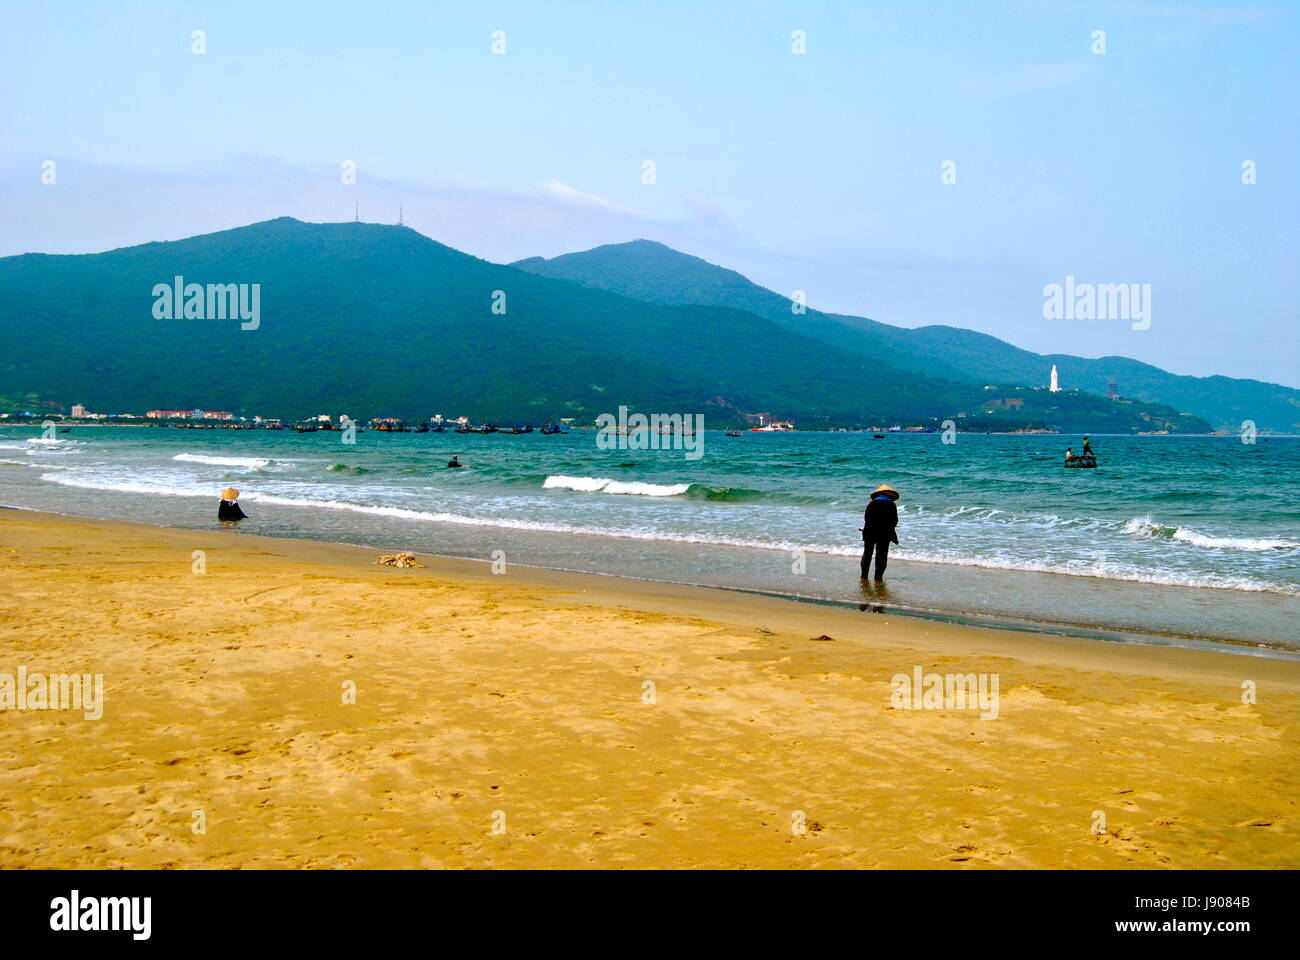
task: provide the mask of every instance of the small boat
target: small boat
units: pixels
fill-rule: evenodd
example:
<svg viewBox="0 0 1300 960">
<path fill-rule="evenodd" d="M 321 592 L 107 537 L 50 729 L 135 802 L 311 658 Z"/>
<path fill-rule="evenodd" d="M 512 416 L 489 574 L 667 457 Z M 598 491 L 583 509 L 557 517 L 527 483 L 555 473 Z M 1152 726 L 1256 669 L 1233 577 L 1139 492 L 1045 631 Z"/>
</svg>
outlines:
<svg viewBox="0 0 1300 960">
<path fill-rule="evenodd" d="M 317 432 L 318 427 L 314 425 L 299 425 L 294 428 L 297 433 L 306 433 Z"/>
<path fill-rule="evenodd" d="M 1097 461 L 1095 457 L 1088 458 L 1084 457 L 1074 457 L 1064 462 L 1064 467 L 1069 468 L 1097 468 Z"/>
<path fill-rule="evenodd" d="M 886 437 L 886 435 L 882 433 L 873 433 L 872 436 L 875 439 L 882 439 Z"/>
<path fill-rule="evenodd" d="M 729 430 L 731 429 L 725 431 L 725 435 L 728 437 L 744 437 L 744 431 L 740 430 Z"/>
<path fill-rule="evenodd" d="M 529 434 L 533 432 L 533 427 L 526 425 L 522 427 L 513 427 L 509 432 L 514 435 Z"/>
<path fill-rule="evenodd" d="M 418 433 L 425 433 L 430 432 L 430 428 L 425 424 L 420 424 L 415 428 L 413 432 Z"/>
</svg>

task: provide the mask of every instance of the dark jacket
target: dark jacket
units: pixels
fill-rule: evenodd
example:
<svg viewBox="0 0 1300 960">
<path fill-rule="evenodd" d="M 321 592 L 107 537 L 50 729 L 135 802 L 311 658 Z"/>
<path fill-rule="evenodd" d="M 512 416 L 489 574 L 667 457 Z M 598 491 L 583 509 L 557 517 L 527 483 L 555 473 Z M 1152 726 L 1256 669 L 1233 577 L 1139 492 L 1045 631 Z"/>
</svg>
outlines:
<svg viewBox="0 0 1300 960">
<path fill-rule="evenodd" d="M 877 498 L 870 501 L 864 513 L 863 540 L 871 542 L 891 541 L 896 544 L 899 542 L 896 534 L 897 518 L 897 507 L 893 500 L 886 498 Z"/>
<path fill-rule="evenodd" d="M 218 520 L 229 521 L 237 521 L 246 518 L 246 516 L 236 501 L 228 501 L 224 499 L 220 501 L 218 516 Z"/>
</svg>

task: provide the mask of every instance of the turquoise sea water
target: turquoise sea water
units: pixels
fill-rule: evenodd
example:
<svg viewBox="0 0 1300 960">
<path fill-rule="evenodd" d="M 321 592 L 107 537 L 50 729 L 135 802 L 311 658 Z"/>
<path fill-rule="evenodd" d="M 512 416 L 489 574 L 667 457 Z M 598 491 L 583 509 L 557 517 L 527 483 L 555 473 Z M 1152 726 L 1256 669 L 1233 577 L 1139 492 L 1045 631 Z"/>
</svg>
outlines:
<svg viewBox="0 0 1300 960">
<path fill-rule="evenodd" d="M 1252 446 L 1235 437 L 1092 437 L 1101 462 L 1097 470 L 1063 470 L 1062 451 L 1080 437 L 960 435 L 952 445 L 936 434 L 747 434 L 739 439 L 707 431 L 701 459 L 689 460 L 682 450 L 599 449 L 593 431 L 558 436 L 358 433 L 352 446 L 337 433 L 78 427 L 47 442 L 35 428 L 0 427 L 0 504 L 190 528 L 213 527 L 219 490 L 232 484 L 242 490 L 245 533 L 327 540 L 488 560 L 500 549 L 508 563 L 746 589 L 881 608 L 1011 618 L 1050 629 L 1055 625 L 1300 649 L 1296 626 L 1300 605 L 1300 438 L 1261 438 Z M 883 590 L 864 589 L 858 582 L 859 526 L 868 491 L 884 481 L 901 491 L 899 535 Z M 450 455 L 458 453 L 468 469 L 446 470 Z"/>
</svg>

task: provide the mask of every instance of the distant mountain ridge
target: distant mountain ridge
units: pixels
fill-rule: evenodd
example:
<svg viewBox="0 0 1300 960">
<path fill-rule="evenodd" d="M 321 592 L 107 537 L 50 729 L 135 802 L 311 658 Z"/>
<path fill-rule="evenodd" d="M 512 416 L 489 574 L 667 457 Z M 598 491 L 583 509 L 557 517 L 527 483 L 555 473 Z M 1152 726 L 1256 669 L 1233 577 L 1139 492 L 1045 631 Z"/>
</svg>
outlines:
<svg viewBox="0 0 1300 960">
<path fill-rule="evenodd" d="M 29 254 L 0 259 L 0 399 L 31 396 L 106 413 L 199 407 L 293 419 L 322 413 L 426 419 L 436 413 L 502 422 L 537 422 L 565 416 L 586 423 L 623 405 L 644 411 L 703 413 L 711 424 L 743 422 L 759 413 L 796 421 L 801 428 L 931 422 L 951 416 L 980 419 L 982 430 L 1052 425 L 1067 429 L 1204 431 L 1208 425 L 1164 406 L 1109 404 L 1081 394 L 998 396 L 968 382 L 902 369 L 858 346 L 859 332 L 821 314 L 794 326 L 730 305 L 657 303 L 474 258 L 404 227 L 350 222 L 313 224 L 286 217 L 208 235 L 84 255 Z M 155 287 L 168 288 L 177 276 L 198 285 L 259 284 L 260 317 L 255 329 L 243 329 L 239 317 L 204 319 L 202 311 L 155 314 Z"/>
<path fill-rule="evenodd" d="M 1052 365 L 1057 365 L 1063 383 L 1104 396 L 1111 379 L 1118 381 L 1122 396 L 1169 405 L 1205 419 L 1219 429 L 1238 431 L 1245 420 L 1253 420 L 1260 429 L 1300 433 L 1300 390 L 1260 381 L 1217 376 L 1200 378 L 1169 373 L 1149 364 L 1123 357 L 1082 358 L 1068 355 L 1043 355 L 1024 350 L 989 335 L 946 325 L 903 328 L 864 318 L 807 309 L 803 315 L 792 312 L 792 300 L 751 282 L 741 274 L 650 240 L 638 240 L 545 259 L 534 256 L 511 265 L 531 273 L 570 281 L 654 303 L 729 306 L 767 318 L 783 328 L 851 352 L 876 359 L 900 370 L 974 384 L 1043 385 Z"/>
<path fill-rule="evenodd" d="M 812 425 L 863 419 L 912 419 L 966 402 L 969 388 L 931 378 L 917 378 L 793 334 L 752 314 L 724 307 L 657 305 L 534 275 L 464 254 L 404 227 L 359 223 L 312 224 L 283 218 L 174 242 L 145 244 L 97 254 L 62 256 L 31 254 L 0 259 L 0 333 L 7 347 L 0 359 L 0 395 L 34 394 L 103 411 L 199 406 L 274 416 L 302 417 L 326 412 L 426 418 L 437 412 L 494 420 L 539 421 L 564 415 L 589 420 L 622 404 L 645 409 L 695 411 L 737 423 L 745 412 L 768 411 Z M 156 319 L 151 291 L 179 274 L 188 283 L 260 283 L 261 321 L 257 330 L 241 330 L 239 320 Z M 505 292 L 505 314 L 492 312 L 497 290 Z M 737 349 L 757 339 L 770 349 Z"/>
</svg>

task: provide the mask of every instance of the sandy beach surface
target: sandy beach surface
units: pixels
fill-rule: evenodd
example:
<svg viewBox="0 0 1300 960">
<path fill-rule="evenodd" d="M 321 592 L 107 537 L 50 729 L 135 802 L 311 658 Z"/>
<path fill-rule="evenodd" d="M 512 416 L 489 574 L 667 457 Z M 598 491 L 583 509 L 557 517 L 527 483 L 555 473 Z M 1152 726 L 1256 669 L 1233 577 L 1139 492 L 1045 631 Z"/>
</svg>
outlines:
<svg viewBox="0 0 1300 960">
<path fill-rule="evenodd" d="M 78 710 L 14 709 L 0 713 L 0 868 L 505 868 L 980 868 L 1276 868 L 1300 866 L 1300 662 L 1004 632 L 708 590 L 536 570 L 421 557 L 419 570 L 374 565 L 380 550 L 254 537 L 242 531 L 194 532 L 0 509 L 0 672 L 103 674 L 103 717 L 89 720 Z M 998 675 L 997 717 L 966 709 L 900 709 L 891 678 L 922 672 Z M 1248 681 L 1258 702 L 1242 703 Z"/>
</svg>

